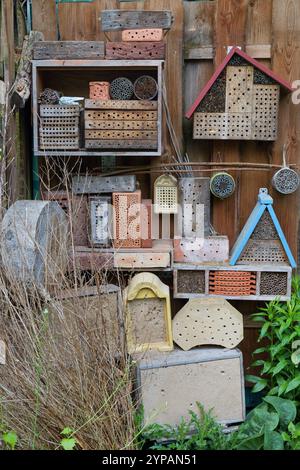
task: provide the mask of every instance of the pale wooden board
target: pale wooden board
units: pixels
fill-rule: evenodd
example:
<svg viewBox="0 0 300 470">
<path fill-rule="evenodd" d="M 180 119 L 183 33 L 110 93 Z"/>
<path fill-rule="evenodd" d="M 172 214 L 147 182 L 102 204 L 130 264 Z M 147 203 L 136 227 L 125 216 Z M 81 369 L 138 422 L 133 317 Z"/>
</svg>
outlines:
<svg viewBox="0 0 300 470">
<path fill-rule="evenodd" d="M 233 307 L 225 299 L 211 298 L 205 299 L 192 299 L 177 313 L 172 322 L 173 328 L 173 338 L 175 343 L 181 348 L 186 351 L 191 349 L 196 346 L 210 345 L 221 346 L 231 349 L 237 346 L 243 339 L 243 317 L 241 313 Z"/>
<path fill-rule="evenodd" d="M 253 80 L 254 72 L 253 66 L 227 66 L 226 71 L 226 107 L 225 109 L 226 113 L 252 113 Z"/>
<path fill-rule="evenodd" d="M 133 120 L 146 120 L 157 121 L 158 116 L 156 111 L 119 111 L 115 110 L 111 111 L 95 111 L 85 110 L 85 120 L 93 120 L 91 119 L 99 120 L 126 120 L 124 121 Z"/>
<path fill-rule="evenodd" d="M 157 138 L 158 136 L 157 131 L 125 130 L 85 130 L 85 139 L 121 140 L 153 140 L 157 142 Z"/>
<path fill-rule="evenodd" d="M 100 129 L 107 130 L 105 129 L 122 130 L 153 130 L 157 129 L 157 123 L 154 121 L 120 121 L 112 120 L 114 121 L 96 120 L 85 120 L 85 129 Z"/>
<path fill-rule="evenodd" d="M 277 137 L 278 125 L 278 121 L 280 90 L 280 85 L 254 85 L 253 96 L 252 136 L 254 140 L 266 140 L 275 141 Z"/>
<path fill-rule="evenodd" d="M 172 15 L 170 11 L 161 11 L 131 10 L 104 10 L 100 12 L 101 27 L 102 31 L 114 31 L 128 29 L 136 29 L 155 28 L 170 29 L 172 24 Z"/>
<path fill-rule="evenodd" d="M 162 253 L 158 252 L 148 253 L 135 253 L 116 253 L 114 256 L 114 267 L 119 268 L 126 268 L 130 269 L 141 268 L 145 268 L 149 269 L 154 268 L 165 268 L 170 266 L 170 253 Z"/>
<path fill-rule="evenodd" d="M 70 59 L 94 59 L 98 60 L 104 58 L 104 41 L 42 41 L 34 43 L 33 54 L 33 60 Z"/>
<path fill-rule="evenodd" d="M 111 193 L 115 191 L 130 192 L 135 191 L 136 187 L 136 177 L 132 175 L 118 176 L 107 177 L 97 176 L 87 176 L 74 176 L 72 179 L 72 192 L 75 194 L 92 194 Z"/>
<path fill-rule="evenodd" d="M 97 100 L 85 99 L 85 109 L 112 109 L 123 110 L 121 109 L 130 110 L 157 110 L 158 105 L 157 101 L 143 100 Z"/>
</svg>

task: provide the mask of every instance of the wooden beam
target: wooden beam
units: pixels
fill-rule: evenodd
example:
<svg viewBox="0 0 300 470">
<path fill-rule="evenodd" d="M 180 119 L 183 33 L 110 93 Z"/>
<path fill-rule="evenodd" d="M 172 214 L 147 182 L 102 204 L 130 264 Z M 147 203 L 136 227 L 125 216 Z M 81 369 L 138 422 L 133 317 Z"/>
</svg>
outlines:
<svg viewBox="0 0 300 470">
<path fill-rule="evenodd" d="M 213 60 L 215 56 L 215 51 L 213 45 L 207 45 L 209 46 L 204 46 L 188 49 L 185 50 L 185 60 Z M 262 44 L 260 45 L 250 44 L 245 46 L 245 51 L 251 58 L 260 59 L 271 59 L 271 44 Z"/>
<path fill-rule="evenodd" d="M 171 11 L 158 11 L 136 10 L 102 10 L 100 18 L 102 31 L 114 31 L 128 29 L 141 29 L 152 28 L 171 29 L 173 19 Z"/>
<path fill-rule="evenodd" d="M 31 62 L 33 54 L 33 45 L 38 41 L 43 41 L 43 34 L 39 32 L 35 31 L 31 31 L 29 35 L 24 38 L 22 53 L 15 81 L 10 95 L 11 105 L 17 108 L 24 108 L 25 104 L 28 99 L 30 95 L 31 85 Z"/>
</svg>

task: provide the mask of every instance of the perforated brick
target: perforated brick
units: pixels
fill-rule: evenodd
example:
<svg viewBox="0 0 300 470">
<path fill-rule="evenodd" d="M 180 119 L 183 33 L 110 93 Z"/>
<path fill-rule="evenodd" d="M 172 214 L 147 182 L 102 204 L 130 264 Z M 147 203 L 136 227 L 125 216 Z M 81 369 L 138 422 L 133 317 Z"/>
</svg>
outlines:
<svg viewBox="0 0 300 470">
<path fill-rule="evenodd" d="M 140 215 L 141 191 L 137 191 L 133 193 L 113 193 L 113 205 L 114 235 L 114 239 L 113 243 L 115 248 L 137 248 L 141 247 L 141 224 Z"/>
<path fill-rule="evenodd" d="M 214 295 L 237 296 L 248 296 L 256 294 L 256 272 L 248 272 L 220 271 L 209 271 L 209 293 Z"/>
<path fill-rule="evenodd" d="M 110 83 L 109 82 L 105 82 L 101 81 L 103 82 L 90 82 L 89 87 L 90 87 L 90 91 L 89 95 L 90 99 L 95 100 L 108 100 L 110 99 L 110 95 L 109 91 L 110 87 Z"/>
<path fill-rule="evenodd" d="M 174 258 L 175 262 L 199 263 L 208 262 L 226 262 L 229 258 L 229 242 L 228 237 L 222 236 L 217 236 L 215 237 L 187 239 L 174 239 Z"/>
<path fill-rule="evenodd" d="M 137 41 L 135 42 L 156 41 L 161 41 L 163 38 L 163 30 L 158 28 L 154 29 L 144 29 L 134 30 L 136 29 L 130 30 L 123 30 L 122 33 L 122 41 L 127 42 L 132 42 Z"/>
</svg>

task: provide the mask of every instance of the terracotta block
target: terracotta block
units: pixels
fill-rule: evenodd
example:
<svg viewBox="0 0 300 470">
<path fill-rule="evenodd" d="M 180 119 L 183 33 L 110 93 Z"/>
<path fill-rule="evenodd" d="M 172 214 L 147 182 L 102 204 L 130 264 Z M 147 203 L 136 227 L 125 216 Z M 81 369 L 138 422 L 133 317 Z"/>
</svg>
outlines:
<svg viewBox="0 0 300 470">
<path fill-rule="evenodd" d="M 133 277 L 125 290 L 124 295 L 126 310 L 126 333 L 129 353 L 148 351 L 150 349 L 155 349 L 161 351 L 172 351 L 173 345 L 171 319 L 170 291 L 168 286 L 162 283 L 156 275 L 149 273 L 140 273 Z"/>
<path fill-rule="evenodd" d="M 144 199 L 143 201 L 142 199 L 141 219 L 141 223 L 142 243 L 142 248 L 152 248 L 153 244 L 152 237 L 152 200 L 150 199 Z"/>
<path fill-rule="evenodd" d="M 120 268 L 136 269 L 139 268 L 166 268 L 170 266 L 170 253 L 164 253 L 156 252 L 148 253 L 116 253 L 114 256 L 114 266 Z"/>
<path fill-rule="evenodd" d="M 156 41 L 162 41 L 163 37 L 163 30 L 158 28 L 154 29 L 143 29 L 135 30 L 137 29 L 129 30 L 123 30 L 122 33 L 122 41 L 127 42 L 132 42 L 137 41 L 135 42 Z"/>
<path fill-rule="evenodd" d="M 227 236 L 218 236 L 212 237 L 200 239 L 195 238 L 191 239 L 174 239 L 174 258 L 175 262 L 201 263 L 210 262 L 226 262 L 229 258 L 229 241 Z"/>
<path fill-rule="evenodd" d="M 110 98 L 110 92 L 109 94 L 110 87 L 110 83 L 108 82 L 90 82 L 89 86 L 90 88 L 89 98 L 92 100 L 109 100 Z"/>
<path fill-rule="evenodd" d="M 231 349 L 237 346 L 243 339 L 243 318 L 242 314 L 224 299 L 210 298 L 204 299 L 191 299 L 176 315 L 172 321 L 174 342 L 181 348 L 186 351 L 191 349 L 196 346 L 208 345 L 221 346 Z"/>
<path fill-rule="evenodd" d="M 256 272 L 249 272 L 217 271 L 210 271 L 209 276 L 209 293 L 215 295 L 238 296 L 245 296 L 256 295 Z"/>
<path fill-rule="evenodd" d="M 114 239 L 113 244 L 115 248 L 141 248 L 141 224 L 140 215 L 141 195 L 141 191 L 137 191 L 132 193 L 113 193 L 113 207 Z"/>
<path fill-rule="evenodd" d="M 145 43 L 137 42 L 106 42 L 106 59 L 111 60 L 122 60 L 131 59 L 144 60 L 149 59 L 156 60 L 165 59 L 165 43 L 162 41 L 158 42 L 143 42 Z"/>
<path fill-rule="evenodd" d="M 189 420 L 190 416 L 189 411 L 198 412 L 197 402 L 201 403 L 206 411 L 211 410 L 216 420 L 225 424 L 229 424 L 242 422 L 245 418 L 244 379 L 243 373 L 242 354 L 238 349 L 226 350 L 218 348 L 201 348 L 188 351 L 181 351 L 177 349 L 171 352 L 165 353 L 149 352 L 142 355 L 135 355 L 134 358 L 137 362 L 137 385 L 139 404 L 143 406 L 145 425 L 156 423 L 164 425 L 178 426 L 183 418 Z"/>
</svg>

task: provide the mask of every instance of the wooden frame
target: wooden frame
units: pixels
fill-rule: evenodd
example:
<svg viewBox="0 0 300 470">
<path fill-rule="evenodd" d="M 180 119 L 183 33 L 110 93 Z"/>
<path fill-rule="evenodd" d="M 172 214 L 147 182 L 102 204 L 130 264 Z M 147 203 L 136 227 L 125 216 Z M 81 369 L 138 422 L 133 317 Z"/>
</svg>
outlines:
<svg viewBox="0 0 300 470">
<path fill-rule="evenodd" d="M 224 298 L 230 300 L 245 300 L 268 301 L 274 300 L 278 296 L 282 301 L 286 301 L 290 300 L 292 279 L 292 268 L 287 265 L 258 265 L 254 264 L 248 265 L 240 265 L 230 266 L 229 264 L 215 265 L 201 265 L 181 264 L 177 263 L 173 265 L 174 270 L 173 274 L 174 290 L 174 298 L 179 299 L 206 298 L 210 296 Z M 209 275 L 210 271 L 250 272 L 256 272 L 256 294 L 247 296 L 232 296 L 209 294 Z M 205 293 L 203 294 L 178 292 L 177 276 L 179 270 L 183 270 L 196 271 L 200 270 L 205 272 Z M 287 277 L 287 295 L 260 295 L 260 280 L 262 272 L 279 273 L 286 273 Z"/>
<path fill-rule="evenodd" d="M 79 71 L 83 70 L 100 71 L 119 71 L 121 73 L 127 70 L 144 72 L 151 70 L 157 73 L 158 92 L 157 99 L 157 129 L 158 133 L 157 142 L 157 148 L 149 151 L 122 150 L 113 150 L 113 155 L 122 156 L 161 156 L 163 151 L 162 144 L 162 85 L 164 61 L 160 60 L 34 60 L 32 63 L 32 70 L 33 122 L 34 144 L 34 155 L 39 156 L 110 156 L 112 151 L 93 150 L 80 149 L 75 151 L 46 150 L 42 152 L 39 148 L 38 139 L 38 96 L 41 90 L 41 81 L 40 72 L 51 71 Z M 87 83 L 87 92 L 89 87 L 89 83 Z"/>
</svg>

